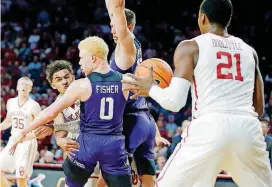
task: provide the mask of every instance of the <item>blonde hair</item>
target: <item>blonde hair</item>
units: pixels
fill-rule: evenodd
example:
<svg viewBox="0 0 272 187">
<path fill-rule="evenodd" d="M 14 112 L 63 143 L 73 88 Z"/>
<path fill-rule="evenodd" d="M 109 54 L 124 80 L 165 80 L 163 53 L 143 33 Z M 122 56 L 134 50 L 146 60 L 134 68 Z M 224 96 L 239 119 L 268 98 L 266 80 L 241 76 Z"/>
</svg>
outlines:
<svg viewBox="0 0 272 187">
<path fill-rule="evenodd" d="M 91 53 L 97 57 L 103 60 L 107 60 L 107 58 L 109 50 L 108 46 L 105 41 L 101 38 L 96 36 L 90 36 L 92 37 L 88 37 L 81 41 L 78 46 L 79 50 L 85 49 L 87 51 Z"/>
<path fill-rule="evenodd" d="M 22 78 L 18 79 L 17 84 L 21 81 L 24 80 L 28 81 L 32 84 L 30 85 L 33 86 L 33 81 L 28 77 L 20 77 Z"/>
</svg>

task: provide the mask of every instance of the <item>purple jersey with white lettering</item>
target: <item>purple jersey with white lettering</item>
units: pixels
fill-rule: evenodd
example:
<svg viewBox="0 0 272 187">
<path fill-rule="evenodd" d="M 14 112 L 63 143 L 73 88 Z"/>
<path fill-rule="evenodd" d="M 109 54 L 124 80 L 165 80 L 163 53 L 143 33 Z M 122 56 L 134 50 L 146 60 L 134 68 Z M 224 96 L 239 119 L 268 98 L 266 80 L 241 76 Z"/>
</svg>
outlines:
<svg viewBox="0 0 272 187">
<path fill-rule="evenodd" d="M 88 100 L 81 103 L 80 122 L 80 128 L 81 132 L 93 134 L 101 134 L 99 135 L 108 134 L 122 134 L 123 128 L 123 116 L 124 110 L 126 103 L 122 90 L 122 85 L 121 81 L 123 76 L 119 73 L 111 70 L 111 71 L 105 74 L 102 74 L 95 72 L 88 76 L 89 81 L 90 80 L 92 88 L 92 94 Z"/>
</svg>

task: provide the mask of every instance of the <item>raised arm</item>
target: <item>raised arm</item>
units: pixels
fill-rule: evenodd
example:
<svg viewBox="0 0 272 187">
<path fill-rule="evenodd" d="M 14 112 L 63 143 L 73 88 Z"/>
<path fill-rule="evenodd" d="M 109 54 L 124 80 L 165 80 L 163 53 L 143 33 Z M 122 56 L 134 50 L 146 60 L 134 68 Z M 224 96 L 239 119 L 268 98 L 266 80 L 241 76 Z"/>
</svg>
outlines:
<svg viewBox="0 0 272 187">
<path fill-rule="evenodd" d="M 134 42 L 134 36 L 130 30 L 129 30 L 126 18 L 125 11 L 125 1 L 123 0 L 106 0 L 106 4 L 108 12 L 110 16 L 111 22 L 112 32 L 114 36 L 112 37 L 117 37 L 117 47 L 115 54 L 116 62 L 120 69 L 125 70 L 126 70 L 131 67 L 134 63 L 136 58 L 136 48 Z M 130 27 L 134 27 L 133 23 L 132 25 L 131 23 Z"/>
<path fill-rule="evenodd" d="M 255 82 L 253 98 L 253 105 L 255 109 L 259 116 L 260 118 L 264 113 L 264 88 L 263 81 L 261 73 L 259 69 L 259 65 L 258 56 L 255 50 L 253 48 L 253 53 L 256 64 Z"/>
<path fill-rule="evenodd" d="M 7 103 L 6 108 L 7 106 L 7 114 L 5 119 L 0 125 L 1 132 L 3 130 L 5 130 L 11 127 L 12 125 L 12 117 L 9 111 L 10 100 L 8 100 Z"/>
</svg>

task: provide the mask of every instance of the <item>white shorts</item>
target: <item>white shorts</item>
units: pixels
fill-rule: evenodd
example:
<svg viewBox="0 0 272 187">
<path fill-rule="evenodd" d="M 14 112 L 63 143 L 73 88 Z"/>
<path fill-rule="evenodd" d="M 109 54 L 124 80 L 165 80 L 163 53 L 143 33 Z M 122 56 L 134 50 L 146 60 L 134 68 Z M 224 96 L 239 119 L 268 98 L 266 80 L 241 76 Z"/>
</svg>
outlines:
<svg viewBox="0 0 272 187">
<path fill-rule="evenodd" d="M 18 144 L 16 149 L 14 155 L 10 155 L 9 152 L 10 149 L 12 144 L 12 138 L 11 136 L 7 145 L 0 153 L 0 165 L 1 171 L 12 173 L 16 170 L 16 177 L 19 178 L 27 178 L 31 177 L 33 170 L 33 165 L 35 158 L 35 157 L 37 150 L 37 140 L 29 140 Z"/>
<path fill-rule="evenodd" d="M 177 145 L 175 150 L 169 159 L 158 177 L 156 185 L 158 187 L 214 187 L 218 173 L 222 170 L 226 170 L 230 172 L 235 183 L 240 187 L 272 187 L 272 177 L 271 168 L 261 127 L 259 120 L 253 117 L 249 116 L 229 114 L 210 113 L 201 115 L 199 118 L 193 120 L 183 133 L 183 138 L 181 143 Z"/>
</svg>

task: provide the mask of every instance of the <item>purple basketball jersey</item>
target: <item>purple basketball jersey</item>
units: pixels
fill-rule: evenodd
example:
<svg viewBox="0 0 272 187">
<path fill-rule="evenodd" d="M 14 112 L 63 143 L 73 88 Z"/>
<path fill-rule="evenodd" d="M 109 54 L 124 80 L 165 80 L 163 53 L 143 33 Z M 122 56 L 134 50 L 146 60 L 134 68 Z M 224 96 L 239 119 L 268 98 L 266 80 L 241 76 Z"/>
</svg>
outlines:
<svg viewBox="0 0 272 187">
<path fill-rule="evenodd" d="M 90 98 L 86 101 L 81 103 L 80 123 L 80 128 L 82 132 L 87 132 L 93 134 L 122 134 L 123 128 L 123 116 L 124 110 L 126 103 L 122 90 L 122 82 L 121 84 L 122 76 L 119 72 L 111 71 L 105 74 L 102 74 L 95 72 L 88 76 L 92 86 L 92 94 Z"/>
<path fill-rule="evenodd" d="M 134 74 L 138 65 L 142 62 L 142 51 L 140 42 L 136 39 L 134 39 L 134 41 L 136 48 L 137 51 L 135 63 L 127 70 L 121 70 L 117 65 L 115 61 L 115 51 L 111 56 L 110 61 L 110 65 L 112 69 L 119 72 L 123 74 L 127 73 L 131 73 Z M 125 113 L 130 113 L 139 110 L 148 110 L 147 103 L 144 97 L 138 97 L 134 99 L 128 99 L 127 104 L 125 109 Z M 130 96 L 134 94 L 130 93 Z"/>
</svg>

